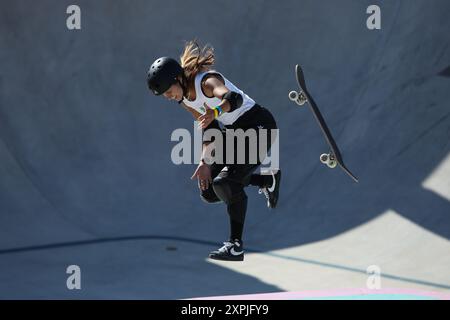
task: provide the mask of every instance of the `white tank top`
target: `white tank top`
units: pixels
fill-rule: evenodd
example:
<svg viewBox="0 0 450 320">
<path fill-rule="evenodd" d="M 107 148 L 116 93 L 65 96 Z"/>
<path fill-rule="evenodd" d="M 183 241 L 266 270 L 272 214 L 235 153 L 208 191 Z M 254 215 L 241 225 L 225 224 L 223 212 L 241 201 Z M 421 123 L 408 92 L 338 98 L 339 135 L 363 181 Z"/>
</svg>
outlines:
<svg viewBox="0 0 450 320">
<path fill-rule="evenodd" d="M 243 101 L 242 105 L 238 108 L 232 112 L 224 112 L 216 119 L 225 125 L 230 125 L 234 123 L 240 116 L 250 109 L 255 105 L 255 101 L 234 85 L 229 81 L 221 74 L 213 70 L 208 71 L 200 73 L 196 75 L 195 80 L 195 90 L 196 98 L 193 102 L 183 97 L 183 103 L 187 106 L 195 110 L 201 114 L 205 114 L 206 111 L 205 104 L 210 107 L 213 108 L 220 104 L 221 99 L 214 97 L 211 98 L 204 95 L 201 86 L 201 82 L 204 76 L 209 73 L 218 74 L 223 78 L 226 87 L 231 91 L 241 94 Z"/>
</svg>

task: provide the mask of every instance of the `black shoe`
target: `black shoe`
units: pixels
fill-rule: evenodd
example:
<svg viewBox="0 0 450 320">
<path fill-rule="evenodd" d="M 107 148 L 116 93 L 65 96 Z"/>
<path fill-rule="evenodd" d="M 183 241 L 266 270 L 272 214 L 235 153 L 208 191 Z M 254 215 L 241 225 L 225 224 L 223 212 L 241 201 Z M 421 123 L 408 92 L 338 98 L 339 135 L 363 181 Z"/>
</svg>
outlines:
<svg viewBox="0 0 450 320">
<path fill-rule="evenodd" d="M 234 261 L 243 261 L 244 259 L 244 253 L 243 246 L 241 241 L 237 240 L 231 241 L 232 240 L 222 243 L 225 245 L 220 248 L 219 249 L 214 251 L 209 254 L 209 258 L 217 260 Z"/>
<path fill-rule="evenodd" d="M 272 171 L 272 183 L 270 186 L 264 187 L 259 189 L 259 193 L 264 193 L 264 194 L 267 199 L 267 204 L 268 208 L 275 208 L 277 205 L 279 195 L 279 191 L 281 178 L 281 170 L 278 170 L 276 174 L 275 175 Z"/>
</svg>

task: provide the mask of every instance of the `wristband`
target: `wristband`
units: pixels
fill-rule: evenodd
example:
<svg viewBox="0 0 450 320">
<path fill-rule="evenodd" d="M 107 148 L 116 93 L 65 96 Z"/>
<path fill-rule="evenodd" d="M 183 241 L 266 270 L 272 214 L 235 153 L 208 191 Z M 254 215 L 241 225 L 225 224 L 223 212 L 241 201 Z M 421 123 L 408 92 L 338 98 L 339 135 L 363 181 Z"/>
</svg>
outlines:
<svg viewBox="0 0 450 320">
<path fill-rule="evenodd" d="M 222 114 L 223 113 L 223 109 L 219 106 L 216 106 L 214 109 L 215 118 L 216 118 Z"/>
</svg>

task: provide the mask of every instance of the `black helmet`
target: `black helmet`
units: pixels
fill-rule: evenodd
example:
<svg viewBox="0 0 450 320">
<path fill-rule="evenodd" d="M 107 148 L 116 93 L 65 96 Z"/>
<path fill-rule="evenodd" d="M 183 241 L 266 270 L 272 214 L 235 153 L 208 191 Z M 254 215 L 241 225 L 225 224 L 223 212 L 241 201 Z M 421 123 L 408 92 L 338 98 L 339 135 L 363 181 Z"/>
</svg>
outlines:
<svg viewBox="0 0 450 320">
<path fill-rule="evenodd" d="M 156 60 L 150 67 L 147 73 L 147 83 L 150 90 L 156 95 L 161 95 L 170 88 L 173 84 L 177 82 L 177 76 L 183 74 L 183 69 L 179 63 L 175 60 L 171 58 L 167 57 L 161 57 Z"/>
</svg>

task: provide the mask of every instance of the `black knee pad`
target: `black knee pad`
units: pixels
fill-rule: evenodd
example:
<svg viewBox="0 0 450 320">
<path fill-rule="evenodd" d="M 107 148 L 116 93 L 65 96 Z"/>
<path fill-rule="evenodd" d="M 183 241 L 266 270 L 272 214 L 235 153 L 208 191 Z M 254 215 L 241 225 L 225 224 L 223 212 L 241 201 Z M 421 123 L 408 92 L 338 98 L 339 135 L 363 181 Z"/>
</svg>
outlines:
<svg viewBox="0 0 450 320">
<path fill-rule="evenodd" d="M 201 191 L 200 197 L 204 202 L 209 203 L 214 203 L 221 202 L 221 199 L 218 198 L 214 191 L 212 187 L 210 186 L 208 189 L 204 190 Z"/>
<path fill-rule="evenodd" d="M 229 205 L 234 203 L 240 200 L 246 199 L 246 195 L 243 189 L 242 185 L 232 180 L 225 176 L 220 175 L 213 179 L 212 186 L 217 197 L 227 204 Z"/>
</svg>

